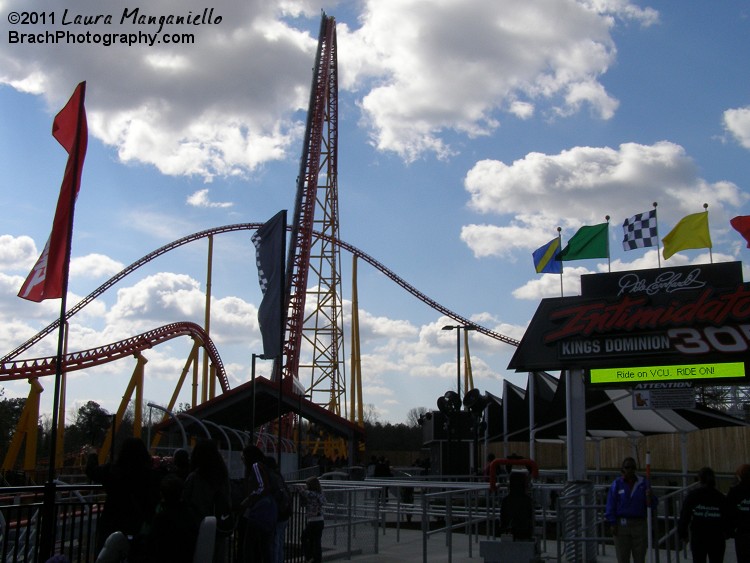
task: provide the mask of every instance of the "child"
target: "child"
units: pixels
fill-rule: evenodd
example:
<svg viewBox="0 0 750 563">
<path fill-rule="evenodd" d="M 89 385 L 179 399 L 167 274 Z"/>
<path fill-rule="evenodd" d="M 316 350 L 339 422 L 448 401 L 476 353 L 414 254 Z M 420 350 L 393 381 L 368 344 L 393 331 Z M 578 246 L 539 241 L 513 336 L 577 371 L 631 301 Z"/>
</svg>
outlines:
<svg viewBox="0 0 750 563">
<path fill-rule="evenodd" d="M 323 509 L 325 502 L 325 497 L 322 492 L 321 484 L 317 477 L 311 477 L 306 480 L 306 489 L 301 492 L 301 499 L 302 505 L 306 507 L 306 526 L 302 533 L 302 543 L 306 563 L 321 563 L 322 559 L 322 548 L 321 541 L 324 525 Z"/>
</svg>

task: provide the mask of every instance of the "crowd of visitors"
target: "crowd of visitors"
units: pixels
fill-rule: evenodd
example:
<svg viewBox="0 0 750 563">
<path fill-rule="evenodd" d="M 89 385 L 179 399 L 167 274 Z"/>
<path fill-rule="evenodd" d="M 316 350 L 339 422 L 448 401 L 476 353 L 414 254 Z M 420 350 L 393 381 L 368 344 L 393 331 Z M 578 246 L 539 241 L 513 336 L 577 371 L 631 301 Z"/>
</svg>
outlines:
<svg viewBox="0 0 750 563">
<path fill-rule="evenodd" d="M 282 563 L 284 559 L 284 539 L 292 508 L 292 494 L 272 457 L 268 457 L 254 445 L 245 446 L 242 453 L 245 470 L 241 484 L 232 485 L 225 462 L 214 440 L 197 441 L 191 452 L 176 449 L 170 463 L 155 465 L 143 441 L 137 438 L 123 440 L 116 461 L 100 465 L 97 454 L 92 452 L 87 459 L 86 474 L 91 481 L 103 484 L 106 498 L 97 527 L 96 544 L 100 562 L 127 560 L 133 563 L 180 563 L 192 561 L 200 524 L 208 515 L 216 518 L 216 533 L 213 556 L 214 563 L 225 563 L 228 559 L 228 537 L 237 537 L 237 561 L 244 563 Z M 679 538 L 688 545 L 695 563 L 718 563 L 724 561 L 727 539 L 733 539 L 737 563 L 750 563 L 750 463 L 737 468 L 736 481 L 725 495 L 717 489 L 714 471 L 709 467 L 702 467 L 697 473 L 698 486 L 691 489 L 683 501 L 677 529 Z M 613 537 L 618 563 L 644 563 L 647 553 L 648 536 L 647 517 L 657 507 L 658 501 L 647 478 L 638 474 L 635 458 L 626 457 L 621 464 L 621 475 L 610 484 L 606 500 L 605 519 Z M 509 473 L 509 492 L 502 501 L 500 531 L 512 534 L 515 541 L 533 539 L 534 508 L 525 471 Z M 305 510 L 305 525 L 300 539 L 306 563 L 319 563 L 322 558 L 321 540 L 324 527 L 324 497 L 319 479 L 312 477 L 302 486 L 294 487 Z M 373 477 L 390 477 L 392 473 L 387 457 L 373 457 L 366 472 Z"/>
<path fill-rule="evenodd" d="M 193 561 L 200 524 L 209 515 L 216 520 L 213 563 L 228 562 L 228 538 L 237 535 L 237 557 L 232 559 L 241 563 L 282 563 L 284 559 L 284 535 L 292 510 L 292 494 L 273 459 L 253 445 L 245 446 L 242 456 L 245 467 L 244 480 L 233 486 L 225 463 L 214 440 L 198 441 L 191 451 L 177 450 L 170 463 L 155 465 L 144 443 L 135 437 L 124 440 L 115 462 L 100 465 L 96 452 L 88 456 L 86 470 L 88 478 L 103 485 L 106 498 L 97 528 L 96 543 L 99 563 L 127 561 L 131 563 L 189 563 Z M 319 484 L 309 482 L 301 497 L 307 508 L 307 524 L 302 538 L 307 560 L 320 562 L 324 498 Z"/>
</svg>

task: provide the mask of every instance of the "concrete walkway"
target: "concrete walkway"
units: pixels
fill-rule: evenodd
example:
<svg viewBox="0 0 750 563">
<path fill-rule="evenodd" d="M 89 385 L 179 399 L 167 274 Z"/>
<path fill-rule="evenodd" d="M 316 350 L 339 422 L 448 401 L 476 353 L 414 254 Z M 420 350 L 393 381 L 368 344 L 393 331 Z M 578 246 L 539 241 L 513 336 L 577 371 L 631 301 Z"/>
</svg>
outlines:
<svg viewBox="0 0 750 563">
<path fill-rule="evenodd" d="M 350 560 L 356 563 L 423 563 L 422 532 L 417 530 L 400 530 L 400 541 L 396 541 L 397 534 L 395 529 L 388 529 L 379 536 L 379 553 L 375 554 L 353 556 Z M 452 556 L 449 552 L 444 535 L 436 535 L 428 538 L 426 563 L 481 563 L 485 560 L 480 555 L 479 541 L 486 539 L 482 537 L 470 546 L 464 534 L 454 534 L 452 539 L 453 543 Z M 555 540 L 548 540 L 541 559 L 546 562 L 557 562 L 557 546 Z M 606 546 L 604 554 L 597 553 L 596 563 L 617 563 L 613 546 Z M 733 540 L 729 540 L 727 546 L 724 563 L 736 563 Z M 662 551 L 652 561 L 669 562 L 666 552 Z M 680 561 L 693 561 L 688 550 L 687 557 L 680 553 Z M 510 560 L 508 563 L 521 563 Z M 673 552 L 672 561 L 676 560 Z"/>
</svg>

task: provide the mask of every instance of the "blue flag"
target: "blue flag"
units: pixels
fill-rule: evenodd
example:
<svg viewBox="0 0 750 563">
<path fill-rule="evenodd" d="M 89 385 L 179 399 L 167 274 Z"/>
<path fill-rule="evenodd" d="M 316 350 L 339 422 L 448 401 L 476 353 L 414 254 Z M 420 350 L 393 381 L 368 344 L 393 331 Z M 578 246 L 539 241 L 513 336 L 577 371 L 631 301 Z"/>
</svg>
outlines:
<svg viewBox="0 0 750 563">
<path fill-rule="evenodd" d="M 284 252 L 286 228 L 286 211 L 281 211 L 259 228 L 251 239 L 256 249 L 256 259 L 258 270 L 259 281 L 263 296 L 258 312 L 258 321 L 262 336 L 264 353 L 262 358 L 269 359 L 281 356 L 283 343 L 282 320 L 284 268 Z"/>
<path fill-rule="evenodd" d="M 544 273 L 561 274 L 563 266 L 561 261 L 556 258 L 560 250 L 560 238 L 556 237 L 541 247 L 536 250 L 532 254 L 536 271 L 538 273 Z"/>
</svg>

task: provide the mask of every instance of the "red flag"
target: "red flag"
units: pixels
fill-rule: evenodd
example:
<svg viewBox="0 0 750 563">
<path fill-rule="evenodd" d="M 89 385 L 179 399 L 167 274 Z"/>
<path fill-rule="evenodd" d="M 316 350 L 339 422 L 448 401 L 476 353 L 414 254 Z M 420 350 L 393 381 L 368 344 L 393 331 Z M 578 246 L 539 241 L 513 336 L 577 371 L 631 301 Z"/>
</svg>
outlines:
<svg viewBox="0 0 750 563">
<path fill-rule="evenodd" d="M 740 233 L 747 242 L 747 247 L 750 248 L 750 216 L 738 216 L 731 219 L 730 222 L 731 226 Z"/>
<path fill-rule="evenodd" d="M 63 294 L 63 283 L 67 278 L 69 254 L 68 242 L 72 228 L 75 199 L 80 188 L 81 174 L 87 147 L 87 123 L 84 104 L 86 81 L 79 84 L 66 105 L 56 116 L 53 123 L 52 134 L 69 154 L 58 200 L 51 234 L 40 257 L 25 281 L 18 295 L 22 298 L 37 302 L 47 299 L 60 298 Z"/>
</svg>

